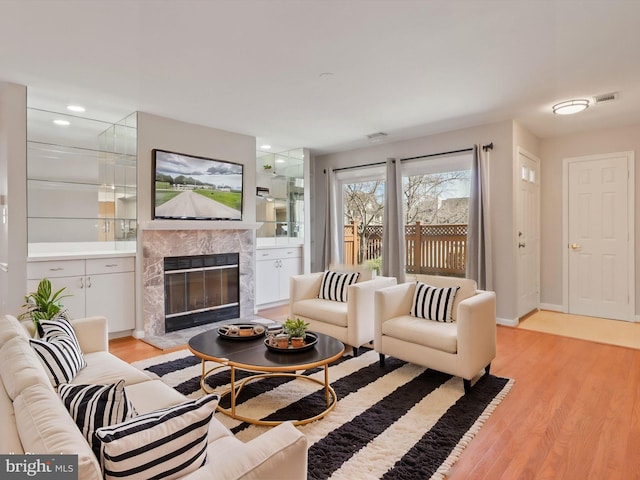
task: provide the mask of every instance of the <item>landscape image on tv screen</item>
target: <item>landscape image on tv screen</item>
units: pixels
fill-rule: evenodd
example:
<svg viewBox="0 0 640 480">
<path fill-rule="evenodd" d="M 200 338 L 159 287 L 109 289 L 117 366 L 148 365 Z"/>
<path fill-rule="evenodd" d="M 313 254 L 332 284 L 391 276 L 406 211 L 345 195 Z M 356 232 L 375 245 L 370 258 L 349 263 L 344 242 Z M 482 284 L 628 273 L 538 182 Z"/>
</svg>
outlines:
<svg viewBox="0 0 640 480">
<path fill-rule="evenodd" d="M 159 219 L 236 220 L 242 220 L 242 200 L 243 168 L 242 164 L 158 150 L 153 150 L 155 182 L 154 195 L 154 218 Z"/>
</svg>

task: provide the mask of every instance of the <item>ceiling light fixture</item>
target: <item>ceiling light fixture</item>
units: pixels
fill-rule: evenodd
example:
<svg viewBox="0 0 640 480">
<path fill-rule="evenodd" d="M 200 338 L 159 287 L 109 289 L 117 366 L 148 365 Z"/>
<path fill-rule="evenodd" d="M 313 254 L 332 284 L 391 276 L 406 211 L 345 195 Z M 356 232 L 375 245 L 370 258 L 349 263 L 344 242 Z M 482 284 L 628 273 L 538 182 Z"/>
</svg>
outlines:
<svg viewBox="0 0 640 480">
<path fill-rule="evenodd" d="M 261 145 L 260 149 L 268 150 L 272 148 L 272 146 L 267 144 Z"/>
<path fill-rule="evenodd" d="M 66 126 L 70 125 L 70 122 L 66 120 L 60 119 L 55 119 L 57 120 L 53 120 L 53 123 L 60 126 Z"/>
<path fill-rule="evenodd" d="M 578 113 L 588 108 L 589 106 L 589 101 L 585 99 L 575 99 L 555 104 L 552 108 L 554 114 L 564 115 L 568 115 Z"/>
<path fill-rule="evenodd" d="M 84 107 L 77 105 L 69 105 L 66 107 L 69 111 L 76 112 L 85 112 L 86 109 Z"/>
</svg>

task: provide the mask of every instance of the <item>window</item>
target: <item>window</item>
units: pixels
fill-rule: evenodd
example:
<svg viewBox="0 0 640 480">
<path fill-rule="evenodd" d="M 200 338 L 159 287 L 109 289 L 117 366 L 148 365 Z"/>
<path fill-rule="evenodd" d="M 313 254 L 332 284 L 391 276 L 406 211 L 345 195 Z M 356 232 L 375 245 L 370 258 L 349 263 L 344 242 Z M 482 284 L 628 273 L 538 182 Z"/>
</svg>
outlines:
<svg viewBox="0 0 640 480">
<path fill-rule="evenodd" d="M 406 270 L 408 274 L 414 273 L 460 276 L 464 276 L 466 268 L 466 245 L 471 173 L 471 154 L 408 161 L 403 166 L 403 207 L 405 226 L 406 252 Z"/>
<path fill-rule="evenodd" d="M 469 206 L 472 153 L 406 161 L 402 163 L 403 181 L 402 198 L 405 229 L 406 261 L 407 274 L 421 273 L 464 277 L 466 268 L 466 247 Z M 368 264 L 379 271 L 382 261 L 383 220 L 385 195 L 385 166 L 375 166 L 341 171 L 336 174 L 337 185 L 341 193 L 337 210 L 343 212 L 344 224 L 342 244 L 342 262 L 349 264 Z"/>
<path fill-rule="evenodd" d="M 343 262 L 349 264 L 368 264 L 379 271 L 381 263 L 382 245 L 382 231 L 385 195 L 384 167 L 372 167 L 340 172 L 336 175 L 342 194 L 342 209 L 344 221 L 343 256 Z"/>
</svg>

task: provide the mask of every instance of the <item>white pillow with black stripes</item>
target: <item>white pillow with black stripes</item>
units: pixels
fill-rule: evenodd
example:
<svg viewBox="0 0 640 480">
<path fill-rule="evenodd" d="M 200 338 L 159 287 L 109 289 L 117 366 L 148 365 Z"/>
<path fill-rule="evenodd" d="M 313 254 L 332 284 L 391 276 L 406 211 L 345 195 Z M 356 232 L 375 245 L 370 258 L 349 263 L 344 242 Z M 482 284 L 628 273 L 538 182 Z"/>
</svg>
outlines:
<svg viewBox="0 0 640 480">
<path fill-rule="evenodd" d="M 162 478 L 166 480 L 182 477 L 204 465 L 207 457 L 208 434 L 209 424 L 217 406 L 219 399 L 218 394 L 209 394 L 194 400 L 190 400 L 175 406 L 140 415 L 117 425 L 99 428 L 95 432 L 95 439 L 100 445 L 100 460 L 105 480 L 114 480 L 122 478 L 135 479 Z"/>
<path fill-rule="evenodd" d="M 342 302 L 346 302 L 348 297 L 348 287 L 357 282 L 359 276 L 359 272 L 338 272 L 329 270 L 324 272 L 319 294 L 318 298 L 322 299 Z"/>
<path fill-rule="evenodd" d="M 452 313 L 455 296 L 460 286 L 439 288 L 417 281 L 410 313 L 411 316 L 442 322 L 453 322 Z"/>
<path fill-rule="evenodd" d="M 63 403 L 92 448 L 98 458 L 99 450 L 100 443 L 94 440 L 94 432 L 99 428 L 114 425 L 134 417 L 138 414 L 126 395 L 125 388 L 125 379 L 113 384 L 101 385 L 93 385 L 59 384 L 58 393 Z"/>
<path fill-rule="evenodd" d="M 79 343 L 72 326 L 68 321 L 61 318 L 57 320 L 40 322 L 43 332 L 41 339 L 30 339 L 30 344 L 43 365 L 52 383 L 56 387 L 62 383 L 70 382 L 77 374 L 83 368 L 87 365 L 84 359 Z"/>
</svg>

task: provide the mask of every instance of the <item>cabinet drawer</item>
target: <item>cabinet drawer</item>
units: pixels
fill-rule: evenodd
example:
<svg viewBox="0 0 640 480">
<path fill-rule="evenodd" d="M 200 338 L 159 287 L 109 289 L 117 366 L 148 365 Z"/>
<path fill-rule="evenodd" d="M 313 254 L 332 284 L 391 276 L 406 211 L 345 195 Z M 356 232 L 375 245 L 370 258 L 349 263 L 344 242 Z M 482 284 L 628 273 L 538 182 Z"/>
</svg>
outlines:
<svg viewBox="0 0 640 480">
<path fill-rule="evenodd" d="M 277 259 L 292 258 L 301 257 L 301 247 L 290 247 L 292 248 L 261 249 L 256 250 L 256 261 Z"/>
<path fill-rule="evenodd" d="M 115 258 L 93 259 L 86 259 L 86 274 L 91 275 L 126 272 L 134 271 L 134 257 L 119 257 Z"/>
<path fill-rule="evenodd" d="M 75 276 L 82 276 L 85 272 L 85 260 L 62 260 L 60 261 L 53 261 L 31 262 L 27 263 L 27 278 L 37 280 L 44 278 L 49 278 Z"/>
</svg>

